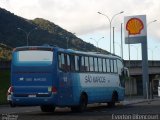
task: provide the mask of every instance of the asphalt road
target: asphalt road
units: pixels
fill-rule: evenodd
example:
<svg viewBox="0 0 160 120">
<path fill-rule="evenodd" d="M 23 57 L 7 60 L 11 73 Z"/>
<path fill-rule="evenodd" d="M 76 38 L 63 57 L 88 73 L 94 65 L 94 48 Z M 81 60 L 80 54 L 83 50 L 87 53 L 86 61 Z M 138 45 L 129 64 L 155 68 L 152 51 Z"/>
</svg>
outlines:
<svg viewBox="0 0 160 120">
<path fill-rule="evenodd" d="M 6 117 L 6 116 L 18 118 L 18 120 L 105 120 L 124 119 L 137 119 L 135 120 L 142 119 L 146 119 L 146 118 L 150 120 L 153 118 L 156 120 L 160 120 L 160 101 L 153 101 L 149 103 L 147 102 L 129 105 L 118 105 L 114 108 L 108 108 L 107 105 L 103 104 L 101 105 L 97 104 L 91 105 L 88 106 L 86 112 L 80 113 L 74 113 L 68 108 L 56 108 L 56 111 L 53 113 L 45 113 L 41 112 L 39 107 L 21 107 L 11 108 L 8 106 L 0 106 L 0 115 L 1 113 L 0 119 Z"/>
</svg>

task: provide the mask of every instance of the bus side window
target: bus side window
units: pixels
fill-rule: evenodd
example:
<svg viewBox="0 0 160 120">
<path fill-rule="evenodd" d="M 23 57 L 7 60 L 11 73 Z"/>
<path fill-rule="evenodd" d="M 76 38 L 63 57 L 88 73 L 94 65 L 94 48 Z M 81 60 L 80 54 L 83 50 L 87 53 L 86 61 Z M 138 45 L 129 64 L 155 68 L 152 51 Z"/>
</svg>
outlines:
<svg viewBox="0 0 160 120">
<path fill-rule="evenodd" d="M 98 63 L 97 58 L 94 58 L 94 66 L 95 72 L 98 72 Z"/>
<path fill-rule="evenodd" d="M 107 71 L 109 74 L 110 70 L 110 63 L 109 59 L 106 59 Z"/>
<path fill-rule="evenodd" d="M 59 68 L 63 70 L 65 69 L 65 58 L 63 53 L 60 53 L 59 56 Z"/>
<path fill-rule="evenodd" d="M 66 67 L 67 71 L 70 71 L 70 55 L 67 54 L 66 57 Z"/>
<path fill-rule="evenodd" d="M 117 60 L 114 60 L 114 73 L 117 73 L 118 69 L 117 71 Z"/>
<path fill-rule="evenodd" d="M 80 59 L 80 71 L 84 72 L 85 71 L 85 67 L 84 56 L 81 56 Z"/>
<path fill-rule="evenodd" d="M 61 53 L 59 53 L 58 56 L 58 65 L 61 70 L 62 68 L 62 64 L 61 57 Z"/>
<path fill-rule="evenodd" d="M 104 58 L 103 61 L 103 72 L 106 72 L 106 62 Z"/>
<path fill-rule="evenodd" d="M 89 71 L 89 66 L 88 57 L 85 57 L 85 71 Z"/>
<path fill-rule="evenodd" d="M 113 73 L 114 71 L 114 63 L 112 59 L 110 59 L 110 64 L 111 70 L 110 68 L 111 71 L 109 72 Z"/>
<path fill-rule="evenodd" d="M 98 62 L 99 72 L 102 72 L 102 59 L 100 58 L 98 58 Z"/>
<path fill-rule="evenodd" d="M 75 55 L 75 71 L 79 71 L 79 56 Z"/>
<path fill-rule="evenodd" d="M 93 57 L 89 57 L 89 60 L 90 72 L 93 72 L 94 70 L 94 66 Z"/>
<path fill-rule="evenodd" d="M 122 75 L 123 64 L 122 61 L 118 60 L 117 60 L 118 72 L 119 75 Z"/>
<path fill-rule="evenodd" d="M 71 68 L 71 71 L 75 71 L 75 60 L 74 55 L 70 55 L 70 62 L 71 66 L 70 64 Z"/>
</svg>

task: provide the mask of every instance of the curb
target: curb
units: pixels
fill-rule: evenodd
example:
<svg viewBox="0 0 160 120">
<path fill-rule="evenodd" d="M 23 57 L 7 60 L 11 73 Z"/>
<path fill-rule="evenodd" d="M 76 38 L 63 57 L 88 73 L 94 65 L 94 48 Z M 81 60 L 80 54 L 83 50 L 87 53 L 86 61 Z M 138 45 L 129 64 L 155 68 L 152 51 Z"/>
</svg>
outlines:
<svg viewBox="0 0 160 120">
<path fill-rule="evenodd" d="M 128 100 L 120 102 L 124 105 L 129 105 L 141 103 L 146 102 L 150 102 L 160 100 L 160 98 L 156 98 L 154 99 L 142 99 L 136 100 L 132 99 L 131 101 Z"/>
<path fill-rule="evenodd" d="M 0 108 L 5 107 L 10 107 L 10 105 L 8 104 L 2 104 L 1 103 Z"/>
</svg>

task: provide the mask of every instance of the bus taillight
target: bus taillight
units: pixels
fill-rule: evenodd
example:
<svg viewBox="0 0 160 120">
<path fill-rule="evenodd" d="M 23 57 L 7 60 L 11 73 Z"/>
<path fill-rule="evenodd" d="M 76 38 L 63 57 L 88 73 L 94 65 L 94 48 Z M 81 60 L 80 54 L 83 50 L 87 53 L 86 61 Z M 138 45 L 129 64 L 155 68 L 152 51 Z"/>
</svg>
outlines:
<svg viewBox="0 0 160 120">
<path fill-rule="evenodd" d="M 52 93 L 55 94 L 57 93 L 57 88 L 53 86 L 52 89 Z"/>
</svg>

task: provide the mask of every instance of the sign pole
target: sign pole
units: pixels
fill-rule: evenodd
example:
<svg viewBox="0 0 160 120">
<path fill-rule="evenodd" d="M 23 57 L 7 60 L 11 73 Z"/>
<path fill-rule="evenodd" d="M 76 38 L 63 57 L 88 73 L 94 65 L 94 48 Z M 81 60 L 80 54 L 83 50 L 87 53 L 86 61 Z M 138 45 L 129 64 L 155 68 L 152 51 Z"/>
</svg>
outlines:
<svg viewBox="0 0 160 120">
<path fill-rule="evenodd" d="M 129 75 L 129 94 L 131 99 L 132 90 L 131 87 L 132 83 L 131 85 L 131 79 L 130 74 Z M 130 62 L 130 43 L 128 45 L 128 51 L 129 63 L 129 67 L 128 70 L 129 68 L 129 73 L 130 73 L 130 65 L 131 67 Z M 128 42 L 130 42 L 129 38 L 129 33 L 128 36 Z"/>
<path fill-rule="evenodd" d="M 144 98 L 148 99 L 149 93 L 148 94 L 149 86 L 148 88 L 149 84 L 148 67 L 148 58 L 147 43 L 147 36 L 146 39 L 142 41 L 141 45 L 142 49 L 142 72 L 143 78 L 142 76 L 143 80 L 143 94 Z"/>
</svg>

